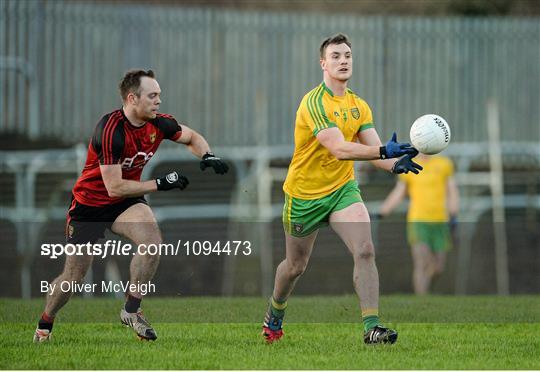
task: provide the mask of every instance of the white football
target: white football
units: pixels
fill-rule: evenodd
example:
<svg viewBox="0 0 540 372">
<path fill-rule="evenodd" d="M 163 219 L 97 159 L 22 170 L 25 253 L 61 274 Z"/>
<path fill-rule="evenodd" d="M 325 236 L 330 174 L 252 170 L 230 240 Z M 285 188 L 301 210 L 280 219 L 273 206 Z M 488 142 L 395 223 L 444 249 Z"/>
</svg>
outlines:
<svg viewBox="0 0 540 372">
<path fill-rule="evenodd" d="M 410 129 L 410 139 L 413 146 L 421 153 L 431 155 L 439 153 L 447 147 L 451 139 L 451 132 L 448 123 L 440 116 L 433 114 L 426 114 L 415 120 Z"/>
</svg>

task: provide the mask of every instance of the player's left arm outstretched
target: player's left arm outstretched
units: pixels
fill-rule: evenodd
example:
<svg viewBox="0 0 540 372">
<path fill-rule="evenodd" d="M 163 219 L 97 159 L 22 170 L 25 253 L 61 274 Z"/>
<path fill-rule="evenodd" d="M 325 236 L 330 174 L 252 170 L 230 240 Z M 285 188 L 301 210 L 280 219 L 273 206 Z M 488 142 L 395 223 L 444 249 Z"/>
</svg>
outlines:
<svg viewBox="0 0 540 372">
<path fill-rule="evenodd" d="M 395 186 L 381 205 L 377 214 L 378 218 L 383 218 L 387 216 L 404 200 L 407 195 L 407 186 L 405 182 L 398 179 Z"/>
<path fill-rule="evenodd" d="M 415 153 L 408 154 L 398 159 L 371 160 L 371 163 L 377 167 L 396 174 L 412 172 L 418 174 L 423 168 L 412 160 L 418 153 L 415 148 Z M 371 146 L 383 146 L 377 132 L 373 127 L 359 132 L 357 136 L 360 143 Z M 392 140 L 396 141 L 395 132 Z"/>
<path fill-rule="evenodd" d="M 228 172 L 229 168 L 227 164 L 220 158 L 214 155 L 210 148 L 209 144 L 203 136 L 192 129 L 183 124 L 182 127 L 182 135 L 175 141 L 177 142 L 186 145 L 192 154 L 201 159 L 200 164 L 201 170 L 205 170 L 208 166 L 214 169 L 215 173 L 220 174 L 224 174 Z"/>
<path fill-rule="evenodd" d="M 447 190 L 447 207 L 449 218 L 449 223 L 451 231 L 454 232 L 457 226 L 457 218 L 459 211 L 459 193 L 456 181 L 453 174 L 448 177 L 446 186 Z"/>
</svg>

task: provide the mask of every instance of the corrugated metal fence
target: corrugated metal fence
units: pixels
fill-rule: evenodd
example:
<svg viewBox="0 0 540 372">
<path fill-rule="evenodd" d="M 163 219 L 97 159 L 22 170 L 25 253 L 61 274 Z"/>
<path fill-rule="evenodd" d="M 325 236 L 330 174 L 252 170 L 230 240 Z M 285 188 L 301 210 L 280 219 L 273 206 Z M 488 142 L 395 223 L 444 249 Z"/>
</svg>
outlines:
<svg viewBox="0 0 540 372">
<path fill-rule="evenodd" d="M 369 17 L 299 13 L 272 13 L 159 6 L 129 6 L 125 4 L 87 4 L 83 2 L 0 0 L 0 70 L 0 131 L 31 132 L 31 105 L 38 109 L 37 131 L 39 135 L 57 136 L 69 142 L 86 141 L 100 115 L 121 105 L 116 86 L 126 69 L 134 67 L 155 69 L 163 91 L 162 111 L 171 113 L 201 132 L 213 143 L 223 145 L 291 144 L 295 110 L 304 93 L 320 82 L 322 76 L 318 63 L 318 46 L 324 37 L 337 32 L 345 32 L 352 38 L 355 68 L 350 87 L 371 104 L 381 136 L 385 137 L 398 128 L 402 138 L 407 136 L 409 126 L 416 117 L 431 112 L 443 115 L 452 126 L 454 141 L 485 140 L 485 101 L 494 96 L 500 107 L 503 140 L 540 141 L 540 19 Z M 6 56 L 29 62 L 29 70 L 6 69 Z M 39 93 L 35 99 L 30 88 L 36 81 Z M 22 71 L 34 76 L 27 80 Z"/>
</svg>

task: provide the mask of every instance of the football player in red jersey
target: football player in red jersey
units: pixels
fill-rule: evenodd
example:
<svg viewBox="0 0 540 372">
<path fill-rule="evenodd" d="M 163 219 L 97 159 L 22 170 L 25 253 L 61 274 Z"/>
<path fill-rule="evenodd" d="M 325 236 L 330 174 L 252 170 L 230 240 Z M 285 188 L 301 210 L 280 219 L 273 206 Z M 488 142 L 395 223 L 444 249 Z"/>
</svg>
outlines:
<svg viewBox="0 0 540 372">
<path fill-rule="evenodd" d="M 216 173 L 225 174 L 228 170 L 227 164 L 213 154 L 206 140 L 200 134 L 184 125 L 180 125 L 173 116 L 159 113 L 161 90 L 153 71 L 133 70 L 126 73 L 119 86 L 123 107 L 104 116 L 97 125 L 89 145 L 87 159 L 81 175 L 74 186 L 72 201 L 67 215 L 66 232 L 66 242 L 73 244 L 92 244 L 104 236 L 105 229 L 109 228 L 113 232 L 129 239 L 137 246 L 144 244 L 160 244 L 162 240 L 161 233 L 153 213 L 143 196 L 148 193 L 176 189 L 183 190 L 189 183 L 187 178 L 175 171 L 153 180 L 141 181 L 140 177 L 144 166 L 156 152 L 162 140 L 167 139 L 187 146 L 190 151 L 201 160 L 201 171 L 210 166 Z M 59 290 L 62 282 L 81 282 L 94 259 L 90 254 L 80 255 L 67 255 L 63 272 L 50 285 L 55 289 L 48 292 L 44 311 L 39 321 L 34 337 L 35 343 L 50 340 L 54 319 L 57 313 L 70 299 L 72 292 Z M 126 303 L 120 314 L 121 322 L 133 328 L 139 338 L 154 341 L 157 337 L 156 332 L 145 318 L 140 308 L 143 293 L 128 291 Z M 130 284 L 147 283 L 152 279 L 159 263 L 159 255 L 142 255 L 136 252 L 130 264 Z"/>
</svg>

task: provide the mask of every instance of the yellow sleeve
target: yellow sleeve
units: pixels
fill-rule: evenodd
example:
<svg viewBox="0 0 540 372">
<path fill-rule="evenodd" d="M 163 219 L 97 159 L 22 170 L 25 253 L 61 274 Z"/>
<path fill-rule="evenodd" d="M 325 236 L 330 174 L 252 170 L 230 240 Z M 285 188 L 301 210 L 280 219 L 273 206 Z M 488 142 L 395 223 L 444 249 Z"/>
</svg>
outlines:
<svg viewBox="0 0 540 372">
<path fill-rule="evenodd" d="M 372 128 L 374 127 L 372 113 L 371 109 L 367 103 L 363 100 L 359 98 L 357 100 L 359 108 L 360 114 L 360 126 L 358 132 L 360 132 L 366 129 Z"/>
<path fill-rule="evenodd" d="M 446 174 L 447 178 L 452 177 L 454 174 L 454 165 L 451 159 L 447 158 L 446 159 Z"/>
<path fill-rule="evenodd" d="M 300 120 L 307 125 L 315 137 L 321 130 L 328 128 L 335 127 L 338 126 L 329 120 L 328 116 L 326 113 L 322 100 L 322 98 L 325 90 L 321 86 L 306 95 L 301 102 L 297 115 Z"/>
<path fill-rule="evenodd" d="M 408 183 L 409 177 L 406 176 L 408 175 L 403 173 L 398 175 L 398 179 L 406 184 Z"/>
</svg>

